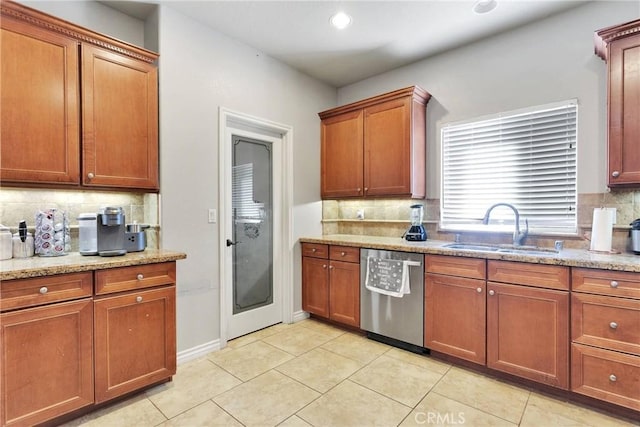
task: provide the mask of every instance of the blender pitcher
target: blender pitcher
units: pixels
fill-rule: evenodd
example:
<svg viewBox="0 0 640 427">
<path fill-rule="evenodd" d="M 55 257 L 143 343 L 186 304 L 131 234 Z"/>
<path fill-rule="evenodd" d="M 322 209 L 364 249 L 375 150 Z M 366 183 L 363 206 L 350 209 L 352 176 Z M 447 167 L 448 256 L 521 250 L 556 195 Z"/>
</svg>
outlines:
<svg viewBox="0 0 640 427">
<path fill-rule="evenodd" d="M 407 232 L 405 234 L 405 239 L 409 241 L 427 241 L 427 233 L 425 227 L 423 226 L 424 206 L 421 204 L 410 205 L 411 211 L 410 215 L 411 225 Z"/>
</svg>

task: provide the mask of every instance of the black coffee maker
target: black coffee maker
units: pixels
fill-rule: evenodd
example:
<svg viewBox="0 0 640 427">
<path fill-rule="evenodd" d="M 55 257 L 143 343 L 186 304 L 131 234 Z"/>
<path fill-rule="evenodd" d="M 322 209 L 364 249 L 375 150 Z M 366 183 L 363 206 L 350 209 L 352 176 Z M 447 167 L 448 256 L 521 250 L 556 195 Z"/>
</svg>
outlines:
<svg viewBox="0 0 640 427">
<path fill-rule="evenodd" d="M 411 211 L 411 225 L 405 234 L 405 239 L 408 241 L 427 241 L 427 232 L 423 224 L 424 208 L 422 204 L 416 204 L 411 206 L 410 205 Z"/>
</svg>

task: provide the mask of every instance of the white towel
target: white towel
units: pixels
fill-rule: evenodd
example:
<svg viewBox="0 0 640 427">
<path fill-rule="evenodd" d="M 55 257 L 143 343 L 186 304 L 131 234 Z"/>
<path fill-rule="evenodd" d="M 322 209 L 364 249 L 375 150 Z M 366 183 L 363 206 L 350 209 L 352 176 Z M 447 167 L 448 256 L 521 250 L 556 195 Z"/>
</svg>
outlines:
<svg viewBox="0 0 640 427">
<path fill-rule="evenodd" d="M 370 257 L 368 256 L 365 283 L 365 287 L 370 291 L 386 295 L 400 298 L 406 294 L 410 294 L 410 281 L 409 266 L 420 266 L 422 263 L 415 261 L 407 261 L 393 260 Z"/>
</svg>

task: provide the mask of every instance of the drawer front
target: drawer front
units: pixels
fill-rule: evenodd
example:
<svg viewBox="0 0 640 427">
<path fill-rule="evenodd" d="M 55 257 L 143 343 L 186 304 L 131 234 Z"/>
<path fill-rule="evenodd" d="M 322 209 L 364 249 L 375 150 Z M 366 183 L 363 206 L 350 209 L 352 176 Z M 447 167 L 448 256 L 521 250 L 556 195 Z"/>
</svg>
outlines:
<svg viewBox="0 0 640 427">
<path fill-rule="evenodd" d="M 302 256 L 307 256 L 327 259 L 329 252 L 329 246 L 325 244 L 306 243 L 302 243 Z"/>
<path fill-rule="evenodd" d="M 427 255 L 425 258 L 425 266 L 426 272 L 454 276 L 465 277 L 475 279 L 486 279 L 486 261 L 482 259 L 434 255 Z"/>
<path fill-rule="evenodd" d="M 172 284 L 176 284 L 176 275 L 175 262 L 169 262 L 165 263 L 149 264 L 135 266 L 118 268 L 96 271 L 95 281 L 96 295 L 101 295 L 124 291 L 140 289 Z"/>
<path fill-rule="evenodd" d="M 640 273 L 626 272 L 580 268 L 573 268 L 572 273 L 572 290 L 576 291 L 606 295 L 640 299 Z"/>
<path fill-rule="evenodd" d="M 578 344 L 572 344 L 572 391 L 640 411 L 640 357 L 591 347 Z"/>
<path fill-rule="evenodd" d="M 569 274 L 570 270 L 568 267 L 526 263 L 522 262 L 501 261 L 489 260 L 487 266 L 487 270 L 488 280 L 505 283 L 533 286 L 551 289 L 565 290 L 569 290 Z"/>
<path fill-rule="evenodd" d="M 586 294 L 572 293 L 572 340 L 581 343 L 640 355 L 640 300 L 627 299 Z"/>
<path fill-rule="evenodd" d="M 360 252 L 359 248 L 344 246 L 339 246 L 332 245 L 330 248 L 330 259 L 333 260 L 358 263 L 360 262 Z"/>
<path fill-rule="evenodd" d="M 33 278 L 4 281 L 0 284 L 0 290 L 1 294 L 0 303 L 0 310 L 4 311 L 8 310 L 35 306 L 48 303 L 65 301 L 80 298 L 92 296 L 93 288 L 92 272 L 83 272 L 81 273 L 76 273 L 56 275 Z"/>
</svg>

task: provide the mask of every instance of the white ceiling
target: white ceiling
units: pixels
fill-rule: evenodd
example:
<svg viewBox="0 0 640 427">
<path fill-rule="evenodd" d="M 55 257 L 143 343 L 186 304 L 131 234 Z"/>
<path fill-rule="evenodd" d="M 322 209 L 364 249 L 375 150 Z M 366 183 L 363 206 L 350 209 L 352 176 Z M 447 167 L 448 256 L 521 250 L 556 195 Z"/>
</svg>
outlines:
<svg viewBox="0 0 640 427">
<path fill-rule="evenodd" d="M 381 1 L 234 1 L 150 0 L 150 3 L 162 3 L 233 38 L 243 42 L 307 74 L 336 87 L 340 87 L 456 47 L 566 10 L 584 4 L 586 0 L 498 0 L 498 7 L 488 14 L 478 15 L 472 11 L 475 1 L 463 0 Z M 105 1 L 103 3 L 142 19 L 149 10 L 148 6 L 134 1 Z M 337 11 L 344 11 L 353 17 L 352 26 L 338 31 L 329 25 L 330 16 Z"/>
</svg>

